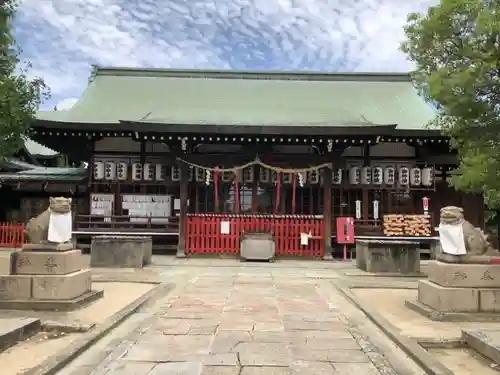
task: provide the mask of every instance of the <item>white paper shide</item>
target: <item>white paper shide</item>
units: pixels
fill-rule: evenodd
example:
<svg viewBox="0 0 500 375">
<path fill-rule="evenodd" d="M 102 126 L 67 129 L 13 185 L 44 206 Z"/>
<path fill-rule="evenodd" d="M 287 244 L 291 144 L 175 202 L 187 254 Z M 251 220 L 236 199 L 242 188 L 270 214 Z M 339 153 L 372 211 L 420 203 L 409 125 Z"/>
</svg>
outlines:
<svg viewBox="0 0 500 375">
<path fill-rule="evenodd" d="M 60 243 L 64 243 L 70 241 L 72 236 L 72 212 L 64 213 L 57 213 L 51 211 L 49 218 L 48 236 L 47 238 L 49 242 Z"/>
<path fill-rule="evenodd" d="M 441 223 L 438 228 L 440 241 L 442 250 L 444 253 L 452 255 L 466 255 L 466 250 L 463 229 L 462 223 L 456 224 L 443 224 Z"/>
</svg>

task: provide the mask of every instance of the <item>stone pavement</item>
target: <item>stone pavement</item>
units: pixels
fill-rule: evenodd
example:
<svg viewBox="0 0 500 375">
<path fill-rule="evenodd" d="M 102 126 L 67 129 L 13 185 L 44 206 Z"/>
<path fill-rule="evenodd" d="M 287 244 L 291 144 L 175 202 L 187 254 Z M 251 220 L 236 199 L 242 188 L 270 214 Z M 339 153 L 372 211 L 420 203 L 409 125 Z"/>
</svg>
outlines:
<svg viewBox="0 0 500 375">
<path fill-rule="evenodd" d="M 165 271 L 163 275 L 176 281 L 177 286 L 169 296 L 149 308 L 152 314 L 148 325 L 130 334 L 108 359 L 96 366 L 86 366 L 91 370 L 85 373 L 80 366 L 77 372 L 64 371 L 60 374 L 125 375 L 289 375 L 309 375 L 351 374 L 362 375 L 421 374 L 417 371 L 396 371 L 365 334 L 363 326 L 353 323 L 352 314 L 359 322 L 366 320 L 331 284 L 341 278 L 340 272 L 331 268 L 313 268 L 324 267 L 324 263 L 311 262 L 311 268 L 294 267 L 292 261 L 287 268 L 264 263 L 257 265 L 233 263 L 223 267 L 189 266 L 190 259 L 183 264 Z M 391 344 L 383 343 L 388 352 L 397 351 Z"/>
</svg>

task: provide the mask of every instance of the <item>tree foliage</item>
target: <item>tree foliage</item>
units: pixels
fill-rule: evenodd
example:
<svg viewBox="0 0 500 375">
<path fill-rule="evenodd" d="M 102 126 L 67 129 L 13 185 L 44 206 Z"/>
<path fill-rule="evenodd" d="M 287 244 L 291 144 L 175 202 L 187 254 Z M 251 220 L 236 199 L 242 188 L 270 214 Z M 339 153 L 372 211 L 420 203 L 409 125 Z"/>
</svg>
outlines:
<svg viewBox="0 0 500 375">
<path fill-rule="evenodd" d="M 500 207 L 500 0 L 441 0 L 439 5 L 431 8 L 424 14 L 409 14 L 405 28 L 406 40 L 402 45 L 402 49 L 417 66 L 412 76 L 418 88 L 431 100 L 438 104 L 439 112 L 433 125 L 439 127 L 444 134 L 451 137 L 454 148 L 458 150 L 461 162 L 458 171 L 451 179 L 451 183 L 459 190 L 472 191 L 484 191 L 487 203 L 492 207 Z"/>
<path fill-rule="evenodd" d="M 40 104 L 48 95 L 48 90 L 42 79 L 38 78 L 30 79 L 26 73 L 30 66 L 27 62 L 25 67 L 20 68 L 20 50 L 13 37 L 12 28 L 13 18 L 18 5 L 16 0 L 4 0 L 0 8 L 0 159 L 12 156 L 23 147 L 25 137 L 29 135 L 30 125 Z"/>
</svg>

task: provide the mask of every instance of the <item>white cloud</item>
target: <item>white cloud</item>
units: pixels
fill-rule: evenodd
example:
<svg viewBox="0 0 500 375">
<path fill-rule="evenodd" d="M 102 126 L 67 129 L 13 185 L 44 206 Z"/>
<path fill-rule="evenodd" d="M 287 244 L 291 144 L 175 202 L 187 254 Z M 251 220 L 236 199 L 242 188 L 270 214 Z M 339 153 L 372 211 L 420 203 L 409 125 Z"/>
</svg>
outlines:
<svg viewBox="0 0 500 375">
<path fill-rule="evenodd" d="M 24 57 L 33 63 L 32 74 L 44 77 L 53 94 L 52 105 L 65 98 L 79 96 L 87 83 L 91 64 L 110 66 L 198 68 L 348 71 L 406 71 L 410 68 L 404 56 L 397 49 L 403 38 L 402 26 L 408 13 L 422 10 L 438 0 L 85 0 L 23 0 L 16 22 L 17 38 L 24 51 Z"/>
<path fill-rule="evenodd" d="M 66 110 L 71 109 L 78 100 L 78 98 L 66 98 L 57 103 L 56 107 L 58 111 L 59 110 Z"/>
</svg>

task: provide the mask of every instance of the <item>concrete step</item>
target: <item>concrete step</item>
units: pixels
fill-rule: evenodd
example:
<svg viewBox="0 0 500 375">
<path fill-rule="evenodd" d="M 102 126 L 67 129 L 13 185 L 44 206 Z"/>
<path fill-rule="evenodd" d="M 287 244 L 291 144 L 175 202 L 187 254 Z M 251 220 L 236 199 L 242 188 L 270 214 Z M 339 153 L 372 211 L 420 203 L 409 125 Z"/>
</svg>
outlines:
<svg viewBox="0 0 500 375">
<path fill-rule="evenodd" d="M 0 318 L 0 353 L 19 342 L 25 340 L 41 331 L 41 323 L 40 319 L 32 318 Z"/>
<path fill-rule="evenodd" d="M 500 364 L 500 329 L 483 329 L 479 330 L 462 330 L 462 339 L 466 345 L 473 349 L 485 357 L 491 360 L 497 364 Z"/>
</svg>

